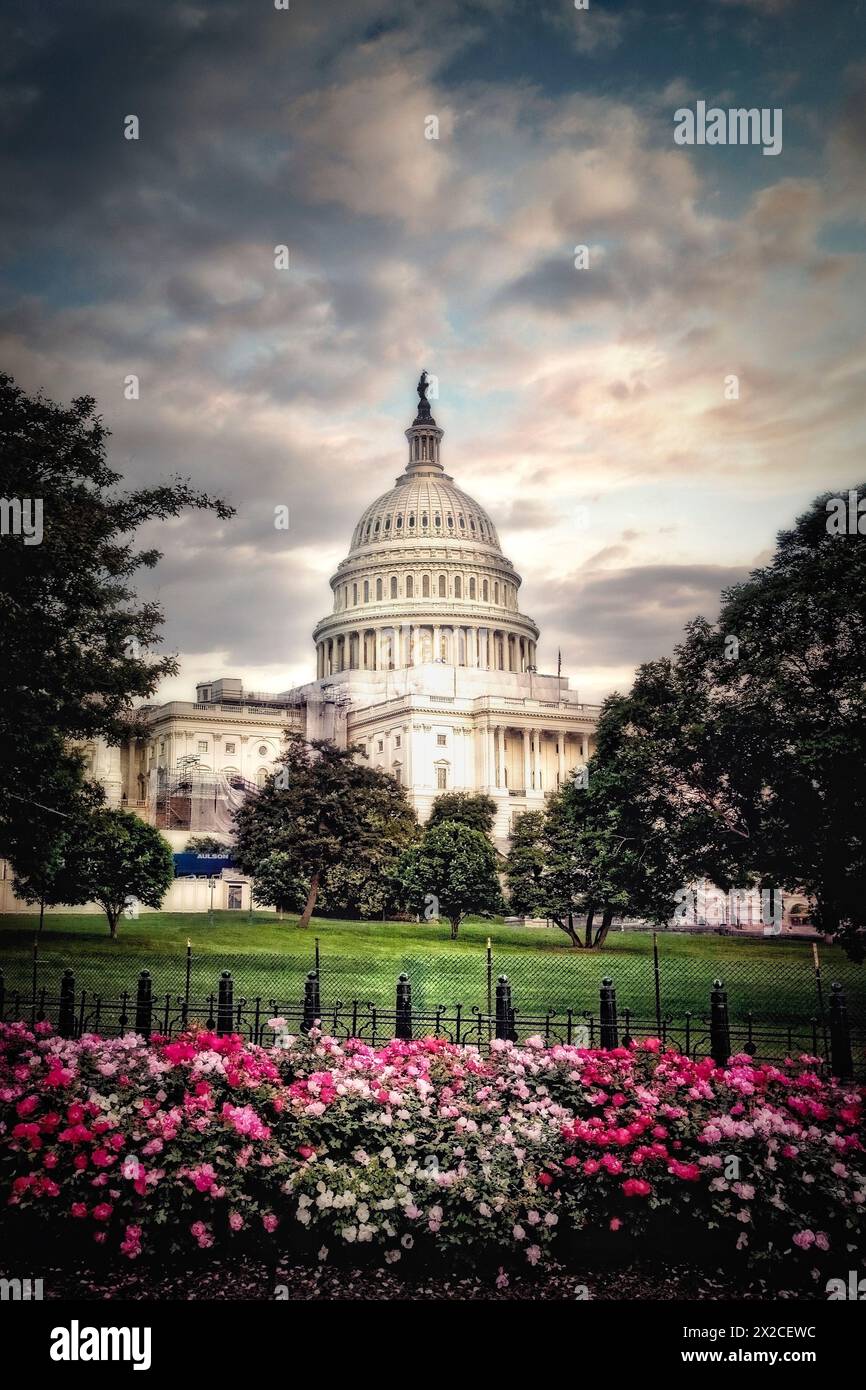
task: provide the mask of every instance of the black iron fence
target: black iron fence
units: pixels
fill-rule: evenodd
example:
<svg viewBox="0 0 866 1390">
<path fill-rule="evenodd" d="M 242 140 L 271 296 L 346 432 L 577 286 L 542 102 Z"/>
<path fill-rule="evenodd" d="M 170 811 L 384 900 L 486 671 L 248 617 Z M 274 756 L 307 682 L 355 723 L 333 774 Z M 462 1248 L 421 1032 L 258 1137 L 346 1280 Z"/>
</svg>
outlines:
<svg viewBox="0 0 866 1390">
<path fill-rule="evenodd" d="M 522 1010 L 509 977 L 488 975 L 487 1005 L 423 1005 L 413 999 L 412 979 L 403 971 L 397 979 L 391 1007 L 355 998 L 347 1002 L 322 996 L 320 972 L 308 970 L 300 996 L 238 995 L 231 971 L 222 970 L 215 991 L 201 997 L 192 992 L 189 968 L 184 993 L 156 994 L 149 970 L 140 971 L 135 990 L 109 996 L 77 987 L 73 970 L 66 968 L 54 993 L 45 986 L 29 992 L 8 988 L 0 971 L 0 1020 L 53 1023 L 64 1037 L 123 1035 L 130 1031 L 172 1037 L 197 1025 L 222 1034 L 237 1033 L 254 1043 L 273 1044 L 285 1033 L 308 1032 L 318 1021 L 326 1032 L 341 1039 L 358 1038 L 376 1046 L 388 1040 L 436 1036 L 456 1043 L 488 1046 L 493 1039 L 520 1042 L 537 1035 L 549 1046 L 555 1043 L 609 1049 L 651 1036 L 689 1056 L 710 1056 L 721 1065 L 740 1052 L 762 1061 L 778 1061 L 804 1053 L 815 1056 L 824 1071 L 846 1081 L 866 1071 L 866 1030 L 853 1028 L 842 984 L 833 982 L 826 1012 L 806 1018 L 779 1020 L 762 1018 L 749 1011 L 733 1018 L 728 991 L 720 979 L 711 982 L 705 1011 L 686 1010 L 679 1019 L 662 1013 L 658 988 L 655 1013 L 649 1017 L 618 1003 L 616 986 L 609 976 L 601 980 L 594 1009 Z"/>
</svg>

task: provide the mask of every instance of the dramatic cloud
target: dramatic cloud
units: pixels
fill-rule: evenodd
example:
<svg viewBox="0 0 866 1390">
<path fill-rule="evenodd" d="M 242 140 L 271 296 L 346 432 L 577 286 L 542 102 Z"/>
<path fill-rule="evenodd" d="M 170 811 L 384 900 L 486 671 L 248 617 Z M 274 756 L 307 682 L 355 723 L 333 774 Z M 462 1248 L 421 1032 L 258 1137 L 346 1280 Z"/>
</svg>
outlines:
<svg viewBox="0 0 866 1390">
<path fill-rule="evenodd" d="M 362 508 L 401 471 L 419 369 L 437 373 L 446 469 L 490 511 L 523 578 L 522 605 L 542 626 L 541 667 L 562 666 L 589 699 L 626 684 L 637 662 L 670 650 L 689 616 L 716 612 L 720 588 L 745 574 L 815 492 L 860 481 L 864 438 L 864 119 L 863 12 L 851 11 L 841 27 L 799 0 L 673 0 L 661 10 L 610 1 L 579 12 L 563 0 L 448 0 L 420 7 L 412 0 L 298 0 L 286 11 L 229 0 L 190 3 L 84 0 L 73 7 L 18 6 L 5 36 L 0 104 L 0 242 L 7 270 L 0 286 L 0 362 L 26 385 L 59 398 L 93 393 L 113 433 L 112 460 L 133 484 L 181 471 L 238 506 L 230 524 L 196 514 L 153 532 L 166 557 L 146 587 L 167 609 L 166 645 L 182 655 L 182 674 L 164 693 L 187 696 L 197 679 L 225 672 L 277 690 L 313 674 L 312 625 L 331 606 L 328 584 Z M 673 111 L 697 101 L 784 107 L 784 152 L 673 145 Z M 290 531 L 274 528 L 274 507 L 289 506 Z M 139 376 L 140 399 L 124 399 L 127 375 Z M 139 140 L 124 139 L 126 116 L 139 117 Z M 276 267 L 277 247 L 288 247 L 289 269 Z"/>
</svg>

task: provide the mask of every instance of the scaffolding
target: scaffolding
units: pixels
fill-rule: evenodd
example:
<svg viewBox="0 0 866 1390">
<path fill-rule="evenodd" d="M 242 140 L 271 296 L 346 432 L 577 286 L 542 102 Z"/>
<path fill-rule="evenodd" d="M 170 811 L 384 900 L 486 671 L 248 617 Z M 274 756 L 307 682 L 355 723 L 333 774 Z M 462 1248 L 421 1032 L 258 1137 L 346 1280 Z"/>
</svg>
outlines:
<svg viewBox="0 0 866 1390">
<path fill-rule="evenodd" d="M 235 773 L 216 773 L 200 767 L 195 756 L 178 759 L 177 771 L 170 773 L 163 767 L 151 773 L 148 788 L 148 808 L 152 813 L 153 823 L 158 829 L 231 833 L 234 829 L 234 815 L 248 795 L 257 791 L 257 785 Z"/>
</svg>

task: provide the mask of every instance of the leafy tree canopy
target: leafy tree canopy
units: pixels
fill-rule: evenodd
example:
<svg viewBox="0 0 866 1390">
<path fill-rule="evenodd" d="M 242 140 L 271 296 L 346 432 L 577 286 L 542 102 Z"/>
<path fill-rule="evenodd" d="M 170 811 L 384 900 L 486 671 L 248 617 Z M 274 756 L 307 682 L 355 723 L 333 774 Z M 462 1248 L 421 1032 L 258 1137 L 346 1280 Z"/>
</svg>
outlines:
<svg viewBox="0 0 866 1390">
<path fill-rule="evenodd" d="M 178 670 L 175 656 L 148 657 L 161 635 L 162 613 L 157 603 L 137 601 L 132 585 L 137 571 L 155 566 L 160 551 L 136 547 L 135 532 L 146 523 L 177 516 L 189 508 L 214 511 L 223 520 L 233 514 L 230 507 L 178 478 L 157 487 L 120 491 L 121 476 L 106 462 L 107 432 L 90 397 L 80 397 L 64 408 L 39 395 L 29 396 L 6 374 L 0 374 L 0 497 L 10 504 L 29 504 L 30 534 L 5 534 L 0 543 L 0 853 L 7 853 L 7 834 L 29 785 L 33 766 L 41 763 L 45 745 L 56 747 L 56 740 L 102 735 L 114 743 L 129 735 L 129 716 L 135 699 L 153 695 L 162 679 Z"/>
<path fill-rule="evenodd" d="M 400 861 L 397 872 L 407 904 L 415 911 L 429 913 L 432 906 L 435 915 L 449 920 L 452 940 L 457 937 L 460 923 L 468 913 L 499 912 L 504 906 L 497 871 L 497 853 L 484 832 L 459 823 L 443 822 L 437 825 L 426 827 L 420 844 L 407 851 Z"/>
<path fill-rule="evenodd" d="M 497 808 L 494 799 L 485 793 L 475 793 L 459 791 L 454 791 L 441 794 L 435 798 L 426 824 L 431 827 L 446 822 L 462 824 L 478 830 L 489 837 L 492 833 Z"/>
<path fill-rule="evenodd" d="M 270 775 L 257 795 L 250 796 L 236 814 L 236 863 L 255 878 L 260 863 L 276 851 L 289 857 L 282 865 L 309 887 L 299 926 L 308 926 L 319 892 L 333 890 L 346 866 L 358 868 L 369 878 L 386 876 L 402 849 L 417 833 L 416 818 L 403 789 L 392 777 L 357 760 L 362 751 L 358 745 L 341 750 L 328 740 L 307 740 L 294 733 L 287 736 L 283 765 Z"/>
</svg>

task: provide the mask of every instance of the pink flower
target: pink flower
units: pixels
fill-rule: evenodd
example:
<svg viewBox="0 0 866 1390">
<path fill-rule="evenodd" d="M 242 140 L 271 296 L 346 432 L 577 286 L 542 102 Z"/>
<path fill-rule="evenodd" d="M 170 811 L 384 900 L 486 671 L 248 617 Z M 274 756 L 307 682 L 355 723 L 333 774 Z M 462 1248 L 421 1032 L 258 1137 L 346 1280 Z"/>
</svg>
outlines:
<svg viewBox="0 0 866 1390">
<path fill-rule="evenodd" d="M 609 1229 L 614 1232 L 619 1231 L 623 1223 L 619 1218 L 613 1217 L 609 1223 Z"/>
<path fill-rule="evenodd" d="M 816 1235 L 809 1229 L 796 1233 L 793 1238 L 793 1243 L 802 1249 L 807 1250 L 816 1242 Z"/>
<path fill-rule="evenodd" d="M 643 1179 L 630 1178 L 625 1180 L 621 1185 L 623 1192 L 627 1197 L 636 1196 L 648 1196 L 652 1190 L 651 1184 Z"/>
<path fill-rule="evenodd" d="M 265 1229 L 269 1234 L 276 1230 L 279 1223 L 278 1218 L 271 1212 L 262 1214 L 262 1223 Z"/>
<path fill-rule="evenodd" d="M 111 1217 L 113 1210 L 113 1206 L 109 1203 L 99 1203 L 93 1209 L 93 1217 L 96 1221 L 103 1222 L 107 1222 Z"/>
</svg>

